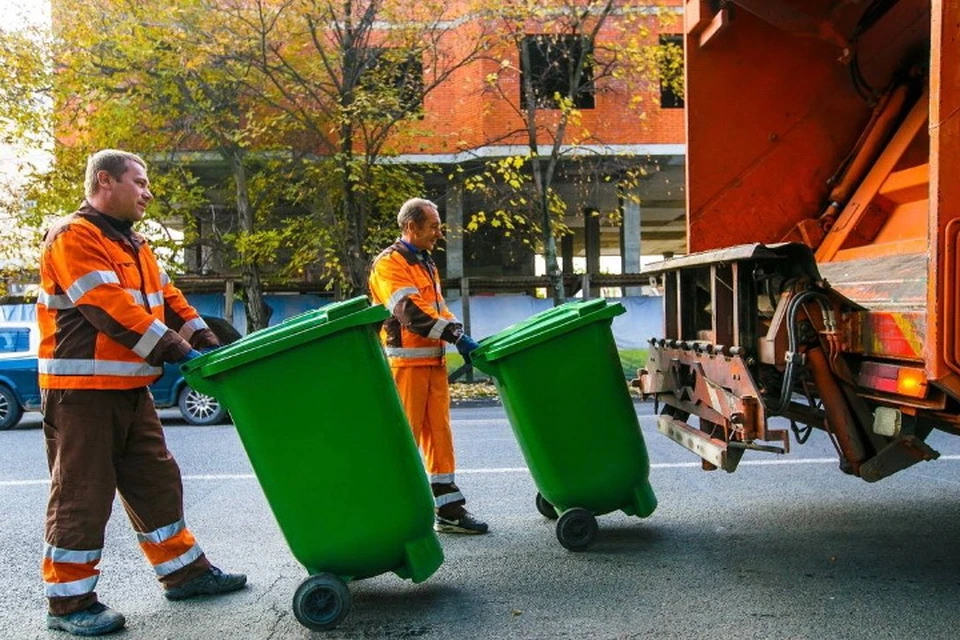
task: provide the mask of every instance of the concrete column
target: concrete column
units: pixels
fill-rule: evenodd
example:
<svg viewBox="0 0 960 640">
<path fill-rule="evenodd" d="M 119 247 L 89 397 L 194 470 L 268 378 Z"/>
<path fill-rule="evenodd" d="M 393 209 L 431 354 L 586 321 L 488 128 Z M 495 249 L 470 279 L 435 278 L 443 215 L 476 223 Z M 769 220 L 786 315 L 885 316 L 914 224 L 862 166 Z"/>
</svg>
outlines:
<svg viewBox="0 0 960 640">
<path fill-rule="evenodd" d="M 446 272 L 445 277 L 450 280 L 459 279 L 464 276 L 463 201 L 463 186 L 458 183 L 449 183 L 445 200 L 446 228 Z M 450 290 L 445 292 L 445 297 L 449 299 L 459 298 L 461 294 L 458 290 Z"/>
<path fill-rule="evenodd" d="M 623 273 L 639 273 L 641 269 L 641 209 L 640 204 L 634 197 L 623 197 L 622 202 L 622 229 L 621 256 Z M 624 296 L 641 296 L 641 289 L 637 287 L 624 287 Z"/>
<path fill-rule="evenodd" d="M 600 271 L 601 240 L 600 235 L 600 219 L 595 209 L 587 208 L 583 210 L 584 220 L 586 264 L 586 273 L 590 275 L 598 275 Z M 596 287 L 591 287 L 589 292 L 584 291 L 584 298 L 594 298 L 599 296 L 599 289 Z"/>
<path fill-rule="evenodd" d="M 574 254 L 574 236 L 572 232 L 561 237 L 562 274 L 566 275 L 570 275 L 574 274 L 573 262 Z"/>
</svg>

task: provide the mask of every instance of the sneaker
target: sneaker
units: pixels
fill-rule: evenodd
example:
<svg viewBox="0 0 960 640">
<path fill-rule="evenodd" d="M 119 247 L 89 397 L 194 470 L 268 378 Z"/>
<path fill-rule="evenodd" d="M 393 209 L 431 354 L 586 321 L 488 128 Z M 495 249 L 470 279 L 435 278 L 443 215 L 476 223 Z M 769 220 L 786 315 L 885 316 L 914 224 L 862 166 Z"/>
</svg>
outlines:
<svg viewBox="0 0 960 640">
<path fill-rule="evenodd" d="M 49 629 L 61 630 L 77 636 L 98 636 L 110 633 L 119 629 L 125 625 L 125 619 L 122 614 L 98 602 L 82 610 L 60 616 L 47 613 L 47 625 Z"/>
<path fill-rule="evenodd" d="M 179 587 L 168 588 L 164 592 L 165 597 L 170 600 L 181 600 L 200 595 L 217 595 L 235 591 L 244 587 L 247 580 L 246 575 L 225 573 L 216 567 L 212 567 L 203 574 Z"/>
<path fill-rule="evenodd" d="M 435 519 L 434 530 L 438 532 L 448 533 L 469 534 L 483 534 L 488 532 L 488 524 L 477 519 L 465 511 L 460 518 L 454 519 L 448 519 L 437 516 Z"/>
</svg>

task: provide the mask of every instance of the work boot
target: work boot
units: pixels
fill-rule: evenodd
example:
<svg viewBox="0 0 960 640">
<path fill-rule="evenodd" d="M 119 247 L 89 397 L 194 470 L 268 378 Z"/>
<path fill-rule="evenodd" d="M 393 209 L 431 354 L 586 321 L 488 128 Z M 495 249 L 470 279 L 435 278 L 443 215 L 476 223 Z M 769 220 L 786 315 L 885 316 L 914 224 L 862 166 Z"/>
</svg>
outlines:
<svg viewBox="0 0 960 640">
<path fill-rule="evenodd" d="M 470 534 L 485 534 L 488 530 L 488 524 L 475 518 L 468 512 L 464 510 L 459 518 L 444 518 L 438 515 L 435 517 L 434 531 L 445 533 Z"/>
<path fill-rule="evenodd" d="M 212 567 L 204 573 L 181 586 L 165 589 L 164 594 L 167 599 L 177 601 L 200 595 L 217 595 L 236 591 L 244 587 L 247 580 L 246 575 L 225 573 L 216 567 Z"/>
<path fill-rule="evenodd" d="M 47 613 L 47 625 L 48 629 L 62 630 L 77 636 L 98 636 L 107 634 L 122 628 L 125 624 L 125 619 L 123 615 L 101 603 L 97 602 L 84 609 L 68 614 L 60 616 Z"/>
</svg>

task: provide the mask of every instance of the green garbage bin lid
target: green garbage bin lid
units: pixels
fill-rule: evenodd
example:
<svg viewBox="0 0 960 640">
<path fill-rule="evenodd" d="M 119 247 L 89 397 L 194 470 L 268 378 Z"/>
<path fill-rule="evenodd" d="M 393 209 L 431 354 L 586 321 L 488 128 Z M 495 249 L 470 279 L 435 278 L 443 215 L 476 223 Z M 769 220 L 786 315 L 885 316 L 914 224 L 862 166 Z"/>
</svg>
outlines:
<svg viewBox="0 0 960 640">
<path fill-rule="evenodd" d="M 481 341 L 480 347 L 472 353 L 471 357 L 475 363 L 493 362 L 509 355 L 578 329 L 592 323 L 613 318 L 627 312 L 621 303 L 610 303 L 603 298 L 581 302 L 570 302 L 536 314 Z"/>
<path fill-rule="evenodd" d="M 382 305 L 371 306 L 365 295 L 332 304 L 300 314 L 270 328 L 252 333 L 238 341 L 210 352 L 183 365 L 180 369 L 188 380 L 195 375 L 201 378 L 211 377 L 285 350 L 311 342 L 350 328 L 370 324 L 380 324 L 391 315 Z"/>
</svg>

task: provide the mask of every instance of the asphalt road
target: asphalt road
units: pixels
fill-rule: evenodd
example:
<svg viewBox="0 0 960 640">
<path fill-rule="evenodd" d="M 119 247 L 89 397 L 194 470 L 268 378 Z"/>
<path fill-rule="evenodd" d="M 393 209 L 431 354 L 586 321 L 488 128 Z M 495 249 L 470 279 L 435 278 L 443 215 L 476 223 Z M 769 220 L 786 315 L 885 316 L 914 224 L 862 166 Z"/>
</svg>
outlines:
<svg viewBox="0 0 960 640">
<path fill-rule="evenodd" d="M 649 404 L 637 406 L 652 461 L 651 481 L 661 506 L 645 521 L 616 514 L 599 517 L 599 539 L 587 553 L 570 553 L 557 544 L 553 526 L 533 509 L 535 489 L 500 408 L 454 409 L 454 427 L 460 467 L 458 481 L 476 513 L 489 521 L 493 532 L 483 537 L 442 536 L 446 562 L 431 579 L 417 586 L 389 574 L 351 584 L 354 608 L 338 630 L 316 635 L 299 625 L 291 612 L 291 596 L 306 573 L 291 555 L 255 480 L 233 427 L 189 427 L 165 410 L 168 441 L 184 472 L 187 520 L 211 559 L 223 568 L 249 573 L 250 588 L 221 598 L 172 603 L 163 599 L 118 503 L 109 526 L 98 591 L 103 601 L 127 614 L 128 626 L 118 637 L 142 639 L 285 638 L 810 638 L 957 638 L 960 614 L 960 439 L 936 434 L 929 441 L 945 456 L 871 485 L 838 473 L 831 446 L 821 433 L 782 459 L 749 451 L 736 474 L 704 473 L 690 454 L 657 433 Z M 38 571 L 47 483 L 42 438 L 33 413 L 18 430 L 0 433 L 0 639 L 65 637 L 43 629 L 44 605 Z M 368 526 L 377 526 L 373 511 Z"/>
</svg>

